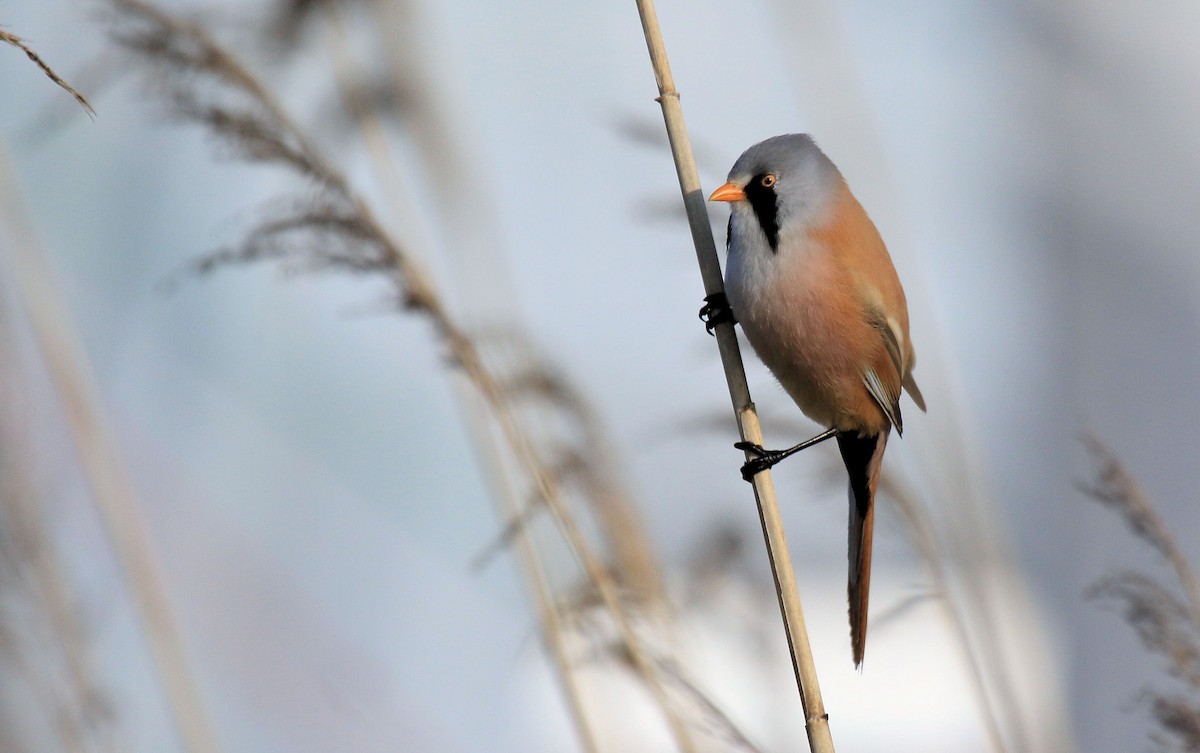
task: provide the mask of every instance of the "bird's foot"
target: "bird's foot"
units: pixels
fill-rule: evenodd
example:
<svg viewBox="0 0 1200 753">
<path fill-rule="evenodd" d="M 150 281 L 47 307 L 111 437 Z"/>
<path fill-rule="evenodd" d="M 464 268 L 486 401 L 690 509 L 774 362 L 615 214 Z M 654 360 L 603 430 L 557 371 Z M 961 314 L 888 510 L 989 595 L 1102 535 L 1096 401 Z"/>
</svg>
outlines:
<svg viewBox="0 0 1200 753">
<path fill-rule="evenodd" d="M 704 298 L 705 304 L 699 311 L 699 318 L 704 322 L 706 331 L 713 336 L 715 328 L 720 324 L 727 322 L 731 324 L 737 324 L 736 319 L 724 293 L 718 292 Z"/>
<path fill-rule="evenodd" d="M 752 482 L 755 475 L 772 467 L 786 457 L 788 452 L 767 450 L 755 443 L 742 441 L 734 444 L 735 448 L 756 456 L 746 461 L 741 468 L 741 475 L 745 481 Z"/>
<path fill-rule="evenodd" d="M 740 470 L 744 480 L 750 482 L 755 475 L 772 467 L 784 459 L 798 452 L 837 435 L 837 428 L 830 428 L 820 434 L 799 443 L 785 450 L 767 450 L 756 443 L 744 441 L 735 443 L 734 447 L 756 456 L 745 463 Z"/>
</svg>

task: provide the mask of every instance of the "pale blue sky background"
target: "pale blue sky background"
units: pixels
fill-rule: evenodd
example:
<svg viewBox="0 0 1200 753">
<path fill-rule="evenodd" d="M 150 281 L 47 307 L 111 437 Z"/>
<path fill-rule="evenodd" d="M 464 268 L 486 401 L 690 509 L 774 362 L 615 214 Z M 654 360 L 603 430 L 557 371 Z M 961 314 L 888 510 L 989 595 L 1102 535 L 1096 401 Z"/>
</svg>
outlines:
<svg viewBox="0 0 1200 753">
<path fill-rule="evenodd" d="M 970 473 L 991 505 L 989 531 L 1013 556 L 1035 619 L 1038 667 L 1017 670 L 1048 693 L 1030 735 L 1036 750 L 1125 751 L 1145 748 L 1146 715 L 1133 699 L 1154 673 L 1125 624 L 1081 595 L 1089 584 L 1121 567 L 1156 565 L 1115 521 L 1072 488 L 1090 473 L 1077 437 L 1090 428 L 1109 440 L 1163 510 L 1189 555 L 1199 558 L 1196 449 L 1200 444 L 1200 256 L 1196 252 L 1199 9 L 1191 4 L 966 2 L 730 3 L 662 1 L 659 11 L 707 189 L 715 186 L 744 147 L 778 132 L 811 131 L 841 168 L 883 232 L 908 291 L 928 417 L 908 406 L 905 439 L 890 444 L 888 464 L 929 494 L 950 487 L 959 448 L 983 463 Z M 568 749 L 570 737 L 541 669 L 532 611 L 508 558 L 475 572 L 469 562 L 498 531 L 428 326 L 379 310 L 382 287 L 329 277 L 284 279 L 268 268 L 228 271 L 165 295 L 159 284 L 187 260 L 233 240 L 286 176 L 212 161 L 210 145 L 195 129 L 163 124 L 159 105 L 129 81 L 93 95 L 89 67 L 107 45 L 88 5 L 56 0 L 0 4 L 0 20 L 94 99 L 95 123 L 67 107 L 51 111 L 62 126 L 40 134 L 43 109 L 65 98 L 14 50 L 0 50 L 0 130 L 94 367 L 107 408 L 144 502 L 219 731 L 229 751 L 532 751 Z M 729 410 L 715 349 L 694 316 L 702 294 L 684 224 L 651 211 L 678 198 L 669 153 L 631 140 L 623 124 L 661 125 L 634 3 L 523 2 L 420 2 L 419 28 L 438 95 L 454 119 L 466 203 L 496 223 L 483 242 L 503 250 L 505 262 L 429 260 L 462 309 L 485 313 L 498 299 L 514 306 L 551 356 L 585 389 L 606 421 L 659 553 L 676 573 L 716 522 L 727 521 L 751 537 L 753 573 L 765 585 L 751 502 L 727 434 L 693 432 L 690 422 Z M 836 735 L 847 750 L 911 744 L 913 750 L 985 750 L 950 648 L 929 658 L 929 682 L 897 697 L 903 663 L 938 643 L 936 610 L 928 602 L 876 631 L 864 675 L 851 674 L 844 634 L 844 503 L 841 489 L 813 481 L 836 454 L 827 447 L 777 473 Z M 121 735 L 131 751 L 170 751 L 173 744 L 114 564 L 98 532 L 53 402 L 42 394 L 36 409 L 46 437 L 38 445 L 61 547 L 71 560 Z M 332 101 L 317 42 L 312 60 L 285 73 L 250 57 L 307 123 Z M 896 534 L 882 529 L 877 610 L 922 590 L 922 576 Z M 788 697 L 786 665 L 758 685 L 726 657 L 698 663 L 717 686 Z M 755 363 L 750 382 L 771 436 L 783 436 L 793 408 Z M 257 2 L 204 13 L 244 48 Z M 711 635 L 717 607 L 688 616 L 696 636 Z M 776 619 L 770 600 L 728 609 Z M 901 723 L 885 723 L 903 700 L 924 698 Z M 368 183 L 362 155 L 335 151 Z M 472 234 L 435 229 L 442 245 Z"/>
</svg>

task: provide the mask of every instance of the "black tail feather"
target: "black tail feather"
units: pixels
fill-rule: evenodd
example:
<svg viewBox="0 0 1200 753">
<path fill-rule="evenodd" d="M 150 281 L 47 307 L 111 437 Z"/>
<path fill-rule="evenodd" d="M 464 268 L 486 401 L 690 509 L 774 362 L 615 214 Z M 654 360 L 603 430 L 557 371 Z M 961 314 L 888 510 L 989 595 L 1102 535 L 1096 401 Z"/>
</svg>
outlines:
<svg viewBox="0 0 1200 753">
<path fill-rule="evenodd" d="M 837 438 L 840 450 L 849 475 L 848 588 L 849 610 L 853 656 L 855 665 L 860 666 L 864 658 L 867 626 L 873 533 L 874 506 L 873 502 L 883 455 L 888 435 L 886 431 L 881 434 L 861 437 L 854 433 L 838 433 Z"/>
</svg>

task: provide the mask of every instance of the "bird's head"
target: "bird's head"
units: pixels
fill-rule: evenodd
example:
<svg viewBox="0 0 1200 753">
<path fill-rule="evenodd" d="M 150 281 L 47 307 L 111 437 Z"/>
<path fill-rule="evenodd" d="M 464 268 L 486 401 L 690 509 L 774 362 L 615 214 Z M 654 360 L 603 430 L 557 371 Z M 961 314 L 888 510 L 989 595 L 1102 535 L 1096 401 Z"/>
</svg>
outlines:
<svg viewBox="0 0 1200 753">
<path fill-rule="evenodd" d="M 754 223 L 759 227 L 772 249 L 776 249 L 781 235 L 805 229 L 819 220 L 841 183 L 841 175 L 808 134 L 788 134 L 767 139 L 747 149 L 737 160 L 729 173 L 727 182 L 712 193 L 708 200 L 730 202 L 733 223 Z"/>
</svg>

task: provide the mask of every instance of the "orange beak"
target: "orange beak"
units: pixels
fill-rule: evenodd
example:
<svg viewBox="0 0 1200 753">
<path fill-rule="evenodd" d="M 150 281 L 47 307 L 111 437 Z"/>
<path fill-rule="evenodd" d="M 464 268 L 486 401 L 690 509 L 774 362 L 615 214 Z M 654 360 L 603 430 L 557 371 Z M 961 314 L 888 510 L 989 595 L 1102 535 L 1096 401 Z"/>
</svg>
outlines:
<svg viewBox="0 0 1200 753">
<path fill-rule="evenodd" d="M 733 182 L 728 182 L 715 190 L 709 197 L 709 201 L 733 202 L 745 200 L 746 196 L 743 189 Z"/>
</svg>

